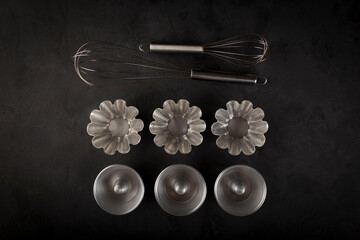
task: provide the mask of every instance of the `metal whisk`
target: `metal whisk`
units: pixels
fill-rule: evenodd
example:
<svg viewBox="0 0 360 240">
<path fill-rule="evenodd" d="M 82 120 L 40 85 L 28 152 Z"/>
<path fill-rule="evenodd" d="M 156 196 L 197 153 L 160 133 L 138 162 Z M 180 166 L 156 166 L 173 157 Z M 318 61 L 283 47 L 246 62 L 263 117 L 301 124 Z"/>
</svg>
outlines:
<svg viewBox="0 0 360 240">
<path fill-rule="evenodd" d="M 253 33 L 248 33 L 235 36 L 230 38 L 215 42 L 201 45 L 189 45 L 167 44 L 143 43 L 139 45 L 139 50 L 147 52 L 155 52 L 188 53 L 198 53 L 210 55 L 218 58 L 230 63 L 234 64 L 238 66 L 247 66 L 254 65 L 265 60 L 265 56 L 268 50 L 268 44 L 265 38 L 259 34 Z"/>
<path fill-rule="evenodd" d="M 133 85 L 148 81 L 181 79 L 190 78 L 204 80 L 233 82 L 262 85 L 266 84 L 267 78 L 262 76 L 257 76 L 253 74 L 242 74 L 192 69 L 184 68 L 156 58 L 151 57 L 144 53 L 127 48 L 117 44 L 102 42 L 89 42 L 81 46 L 73 57 L 75 70 L 78 76 L 87 84 L 91 86 L 104 87 L 121 87 L 125 85 Z"/>
</svg>

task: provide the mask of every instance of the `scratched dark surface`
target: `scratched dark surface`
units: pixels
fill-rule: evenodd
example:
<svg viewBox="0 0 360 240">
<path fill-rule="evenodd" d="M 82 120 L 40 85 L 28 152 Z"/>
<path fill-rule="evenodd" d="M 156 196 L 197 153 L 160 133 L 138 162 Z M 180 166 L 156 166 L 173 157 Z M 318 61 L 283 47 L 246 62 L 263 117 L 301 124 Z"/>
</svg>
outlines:
<svg viewBox="0 0 360 240">
<path fill-rule="evenodd" d="M 6 239 L 20 235 L 53 238 L 63 236 L 99 237 L 109 235 L 125 239 L 143 236 L 165 237 L 169 239 L 208 238 L 230 239 L 247 237 L 280 238 L 360 238 L 360 113 L 359 75 L 360 6 L 358 1 L 203 1 L 187 3 L 178 1 L 2 1 L 0 9 L 0 126 L 0 239 Z M 134 48 L 142 41 L 197 43 L 211 42 L 246 32 L 256 32 L 264 35 L 270 44 L 270 58 L 256 67 L 249 69 L 238 69 L 206 56 L 180 56 L 168 59 L 180 65 L 262 74 L 268 76 L 269 84 L 258 87 L 190 80 L 186 79 L 118 89 L 98 89 L 87 86 L 76 76 L 70 59 L 80 45 L 90 40 L 107 40 Z M 247 99 L 263 109 L 270 127 L 265 145 L 250 156 L 230 156 L 227 151 L 217 148 L 209 127 L 215 121 L 214 112 L 233 99 L 239 101 Z M 187 155 L 169 155 L 155 145 L 148 128 L 153 110 L 169 99 L 177 100 L 183 98 L 201 108 L 207 125 L 203 143 Z M 106 99 L 113 101 L 120 97 L 138 108 L 145 126 L 140 144 L 132 148 L 129 154 L 109 156 L 92 146 L 90 137 L 86 132 L 90 112 Z M 153 186 L 157 175 L 166 167 L 175 163 L 189 164 L 202 172 L 208 187 L 208 195 L 203 205 L 197 212 L 185 217 L 170 216 L 159 207 L 154 197 Z M 227 167 L 236 164 L 245 164 L 256 168 L 266 180 L 268 192 L 264 206 L 255 214 L 245 217 L 234 217 L 221 210 L 214 197 L 213 185 L 218 174 Z M 103 168 L 112 164 L 125 164 L 137 170 L 145 182 L 145 196 L 138 208 L 127 216 L 113 216 L 101 210 L 93 199 L 92 187 L 94 179 Z"/>
</svg>

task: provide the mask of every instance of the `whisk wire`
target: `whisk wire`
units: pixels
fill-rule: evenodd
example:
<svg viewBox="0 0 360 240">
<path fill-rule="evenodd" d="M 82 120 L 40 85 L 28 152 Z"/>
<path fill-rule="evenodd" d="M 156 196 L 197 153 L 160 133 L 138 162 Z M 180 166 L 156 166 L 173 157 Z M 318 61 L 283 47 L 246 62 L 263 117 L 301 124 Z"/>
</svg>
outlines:
<svg viewBox="0 0 360 240">
<path fill-rule="evenodd" d="M 225 55 L 221 54 L 212 53 L 211 55 L 220 59 L 226 62 L 233 64 L 244 66 L 249 66 L 257 63 L 258 61 L 258 60 L 251 62 L 250 62 L 247 60 L 240 60 L 236 58 L 228 56 L 223 56 Z"/>
<path fill-rule="evenodd" d="M 221 54 L 226 54 L 236 56 L 251 57 L 258 58 L 262 56 L 261 54 L 254 55 L 241 53 L 229 52 L 231 53 L 224 51 L 216 50 L 207 51 L 210 53 Z"/>
<path fill-rule="evenodd" d="M 266 40 L 262 35 L 255 33 L 244 33 L 246 34 L 242 34 L 238 35 L 225 39 L 210 43 L 204 44 L 205 47 L 217 46 L 222 44 L 223 43 L 229 43 L 233 44 L 233 42 L 238 42 L 242 43 L 247 42 L 255 42 L 267 45 L 267 41 Z M 257 39 L 251 39 L 251 37 L 255 37 Z M 235 41 L 232 40 L 236 39 L 235 40 Z"/>
</svg>

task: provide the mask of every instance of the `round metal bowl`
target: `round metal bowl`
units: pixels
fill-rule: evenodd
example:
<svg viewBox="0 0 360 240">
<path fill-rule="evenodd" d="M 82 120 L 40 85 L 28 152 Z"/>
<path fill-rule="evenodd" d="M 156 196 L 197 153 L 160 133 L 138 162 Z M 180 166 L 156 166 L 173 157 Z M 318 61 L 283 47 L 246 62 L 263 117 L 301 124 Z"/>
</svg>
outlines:
<svg viewBox="0 0 360 240">
<path fill-rule="evenodd" d="M 219 175 L 216 180 L 214 187 L 215 198 L 222 209 L 232 215 L 239 216 L 244 216 L 249 215 L 257 211 L 263 204 L 265 200 L 267 192 L 266 183 L 262 176 L 258 171 L 251 167 L 243 165 L 236 165 L 225 169 Z"/>
<path fill-rule="evenodd" d="M 124 165 L 111 165 L 102 170 L 98 175 L 95 180 L 93 187 L 93 191 L 94 197 L 98 205 L 105 211 L 111 214 L 118 215 L 123 215 L 129 213 L 135 209 L 141 202 L 143 198 L 144 194 L 144 185 L 142 180 L 138 173 L 133 169 Z"/>
<path fill-rule="evenodd" d="M 159 174 L 155 183 L 154 192 L 156 199 L 162 209 L 170 214 L 177 216 L 183 216 L 191 214 L 201 207 L 206 197 L 207 190 L 205 181 L 200 173 L 194 168 L 187 165 L 180 164 L 176 164 L 168 167 Z"/>
</svg>

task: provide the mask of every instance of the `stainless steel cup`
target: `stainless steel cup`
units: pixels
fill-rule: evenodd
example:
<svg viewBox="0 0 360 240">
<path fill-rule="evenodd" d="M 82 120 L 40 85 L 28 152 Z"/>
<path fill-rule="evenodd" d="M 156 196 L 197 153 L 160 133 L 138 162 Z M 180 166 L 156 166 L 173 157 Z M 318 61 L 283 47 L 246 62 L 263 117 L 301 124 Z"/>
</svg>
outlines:
<svg viewBox="0 0 360 240">
<path fill-rule="evenodd" d="M 187 165 L 180 164 L 176 164 L 168 167 L 159 174 L 155 183 L 154 192 L 156 199 L 161 208 L 170 214 L 177 216 L 183 216 L 188 215 L 196 211 L 203 203 L 206 197 L 207 190 L 205 181 L 200 173 L 194 168 Z"/>
<path fill-rule="evenodd" d="M 243 165 L 236 165 L 225 169 L 218 175 L 214 188 L 215 198 L 222 209 L 232 215 L 239 216 L 244 216 L 249 215 L 257 211 L 261 207 L 265 200 L 267 192 L 266 183 L 262 176 L 258 171 L 251 167 Z"/>
<path fill-rule="evenodd" d="M 93 191 L 95 199 L 98 205 L 105 211 L 111 214 L 118 215 L 123 215 L 131 212 L 139 205 L 143 198 L 144 194 L 144 185 L 142 180 L 138 173 L 133 169 L 124 165 L 112 165 L 107 167 L 100 172 L 95 180 L 93 187 Z"/>
</svg>

